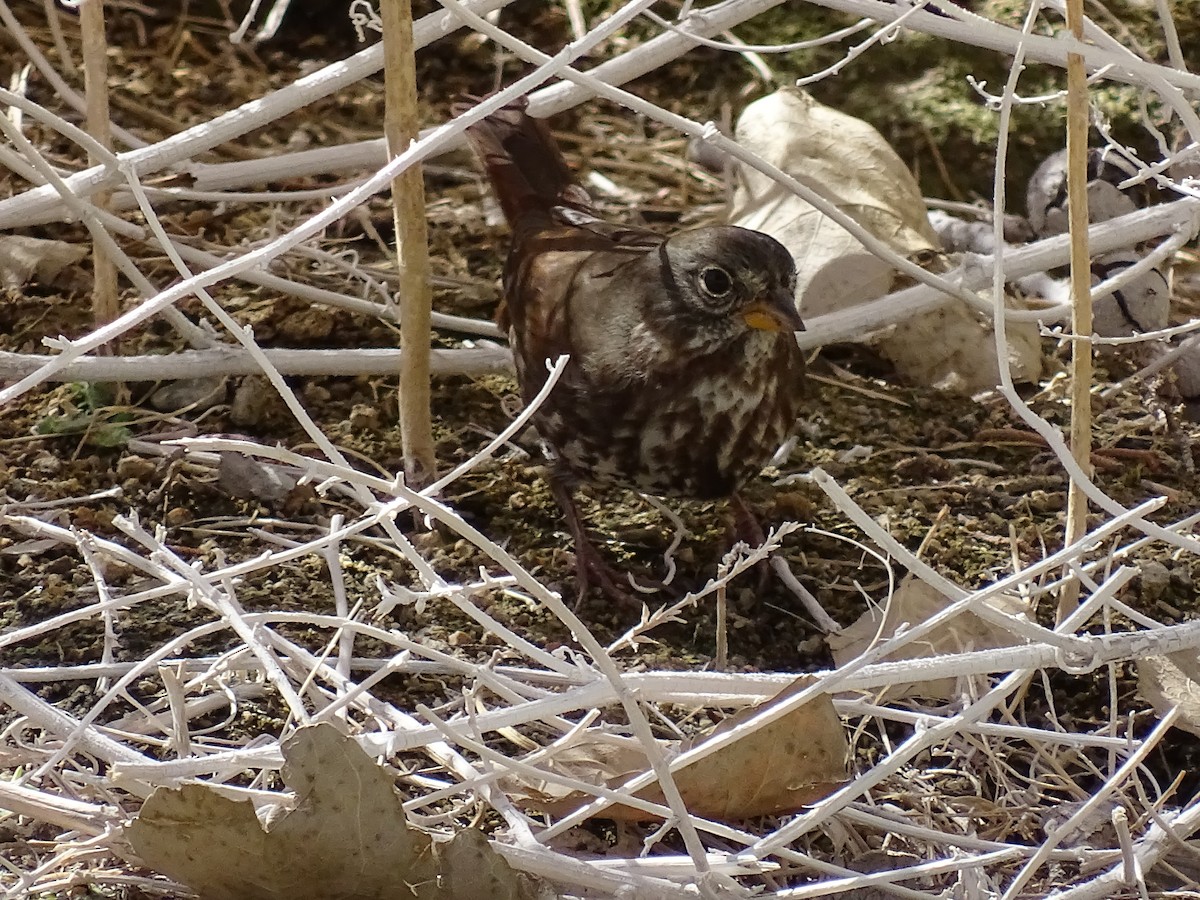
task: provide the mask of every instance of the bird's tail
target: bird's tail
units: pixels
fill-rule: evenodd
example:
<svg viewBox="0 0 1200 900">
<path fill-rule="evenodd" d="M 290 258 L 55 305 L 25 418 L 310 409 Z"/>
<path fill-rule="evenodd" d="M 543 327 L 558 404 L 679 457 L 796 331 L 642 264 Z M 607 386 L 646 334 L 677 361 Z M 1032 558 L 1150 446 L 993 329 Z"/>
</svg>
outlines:
<svg viewBox="0 0 1200 900">
<path fill-rule="evenodd" d="M 468 128 L 466 132 L 469 141 L 480 160 L 511 228 L 515 231 L 528 227 L 540 227 L 553 223 L 553 208 L 565 206 L 591 213 L 592 207 L 586 192 L 577 184 L 545 122 L 526 115 L 526 98 L 520 98 Z"/>
</svg>

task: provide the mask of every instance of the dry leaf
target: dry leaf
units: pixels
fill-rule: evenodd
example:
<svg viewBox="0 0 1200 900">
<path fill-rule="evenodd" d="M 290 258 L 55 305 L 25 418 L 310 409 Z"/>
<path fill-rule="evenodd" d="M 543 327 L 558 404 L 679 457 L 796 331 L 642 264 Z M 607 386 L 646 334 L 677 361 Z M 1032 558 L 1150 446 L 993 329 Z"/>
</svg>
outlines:
<svg viewBox="0 0 1200 900">
<path fill-rule="evenodd" d="M 843 726 L 829 694 L 821 694 L 776 721 L 749 734 L 725 748 L 702 759 L 675 774 L 675 779 L 690 812 L 717 820 L 732 820 L 791 812 L 824 797 L 846 781 L 848 746 Z M 774 697 L 757 706 L 745 709 L 721 723 L 709 736 L 688 741 L 682 749 L 690 749 L 745 722 L 765 710 L 778 705 L 811 684 L 810 676 L 802 676 Z M 655 786 L 638 793 L 647 799 L 660 799 L 661 791 Z"/>
<path fill-rule="evenodd" d="M 840 666 L 859 656 L 880 641 L 894 636 L 899 625 L 907 623 L 911 626 L 924 622 L 948 607 L 952 601 L 924 582 L 910 576 L 904 579 L 883 610 L 872 606 L 854 623 L 838 635 L 831 635 L 828 641 L 835 663 Z M 889 661 L 925 658 L 968 651 L 1015 646 L 1025 643 L 1023 638 L 968 611 L 960 614 L 919 640 L 911 642 L 884 659 Z M 955 676 L 918 682 L 891 685 L 882 694 L 881 703 L 907 697 L 953 700 L 960 695 L 958 680 Z M 990 605 L 1009 615 L 1028 617 L 1028 605 L 1015 596 L 1006 594 L 990 599 Z"/>
<path fill-rule="evenodd" d="M 462 837 L 434 848 L 426 834 L 409 827 L 390 775 L 332 725 L 303 726 L 281 746 L 285 760 L 282 777 L 295 793 L 295 807 L 273 816 L 265 830 L 249 801 L 233 801 L 202 784 L 185 784 L 181 790 L 156 789 L 125 833 L 144 864 L 188 886 L 206 900 L 412 900 L 475 900 L 480 897 L 525 898 L 534 896 L 481 836 Z M 458 865 L 470 865 L 470 872 L 452 871 Z"/>
<path fill-rule="evenodd" d="M 887 141 L 869 124 L 818 103 L 798 88 L 785 88 L 748 106 L 737 123 L 737 141 L 792 176 L 826 195 L 844 212 L 902 256 L 919 258 L 941 250 L 915 179 Z M 730 218 L 732 224 L 759 230 L 775 237 L 793 253 L 798 269 L 797 301 L 804 316 L 812 318 L 876 299 L 894 289 L 897 273 L 890 265 L 871 254 L 841 226 L 761 173 L 743 164 Z M 962 304 L 953 304 L 882 331 L 870 341 L 907 381 L 970 393 L 996 385 L 999 374 L 991 321 Z M 1015 381 L 1035 381 L 1041 374 L 1041 346 L 1035 323 L 1008 323 L 1008 355 Z"/>
<path fill-rule="evenodd" d="M 0 237 L 0 285 L 10 288 L 20 288 L 31 282 L 47 285 L 55 283 L 63 270 L 80 262 L 88 253 L 87 248 L 60 241 L 8 234 Z"/>
<path fill-rule="evenodd" d="M 517 875 L 505 859 L 492 849 L 485 835 L 477 829 L 468 828 L 457 832 L 450 842 L 434 846 L 440 864 L 442 892 L 437 896 L 455 900 L 533 900 L 540 895 L 533 884 Z"/>
<path fill-rule="evenodd" d="M 592 784 L 619 785 L 648 767 L 647 759 L 639 741 L 630 737 L 589 730 L 575 737 L 571 743 L 555 747 L 552 753 L 539 761 L 541 767 L 549 772 Z M 503 776 L 499 781 L 504 791 L 514 799 L 532 808 L 561 815 L 566 814 L 592 799 L 592 795 L 580 793 L 556 779 L 532 779 L 525 776 Z M 660 742 L 666 752 L 673 752 L 679 742 Z"/>
<path fill-rule="evenodd" d="M 837 206 L 903 256 L 941 248 L 927 218 L 926 208 L 914 179 L 886 140 L 869 124 L 819 103 L 798 88 L 785 88 L 748 106 L 735 126 L 738 142 L 807 185 L 833 198 Z M 868 251 L 844 229 L 762 173 L 743 165 L 731 212 L 730 223 L 771 233 L 793 253 L 798 269 L 797 299 L 804 315 L 813 317 L 881 296 L 890 290 L 895 271 Z"/>
<path fill-rule="evenodd" d="M 842 724 L 828 695 L 821 695 L 781 718 L 674 773 L 674 779 L 689 811 L 708 818 L 729 821 L 793 811 L 826 795 L 846 780 L 847 744 Z M 649 766 L 640 744 L 634 740 L 596 733 L 556 752 L 542 763 L 557 773 L 614 788 Z M 512 779 L 505 786 L 509 793 L 520 797 L 533 806 L 560 815 L 568 814 L 591 800 L 593 795 L 569 791 L 549 781 L 519 785 Z M 708 733 L 686 742 L 661 742 L 664 751 L 673 757 L 733 728 L 771 706 L 777 705 L 808 685 L 809 680 L 803 677 L 763 704 L 737 713 Z M 646 820 L 647 813 L 624 805 L 607 808 L 602 817 L 633 821 Z M 665 799 L 657 782 L 637 792 L 639 798 L 661 803 Z"/>
<path fill-rule="evenodd" d="M 1175 726 L 1200 735 L 1200 656 L 1194 651 L 1182 651 L 1162 656 L 1154 656 L 1136 660 L 1139 693 L 1155 710 L 1160 716 L 1176 706 L 1181 715 L 1175 721 Z"/>
</svg>

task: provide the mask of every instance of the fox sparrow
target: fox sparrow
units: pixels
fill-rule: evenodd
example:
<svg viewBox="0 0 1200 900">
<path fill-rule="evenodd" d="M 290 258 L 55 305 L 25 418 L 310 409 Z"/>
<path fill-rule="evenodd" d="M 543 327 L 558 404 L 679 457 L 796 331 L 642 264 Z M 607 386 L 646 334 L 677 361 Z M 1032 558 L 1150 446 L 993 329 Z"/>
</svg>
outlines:
<svg viewBox="0 0 1200 900">
<path fill-rule="evenodd" d="M 576 184 L 545 123 L 527 116 L 524 101 L 517 101 L 467 129 L 468 138 L 483 165 L 512 231 L 499 323 L 508 330 L 524 401 L 529 402 L 548 380 L 547 361 L 570 354 L 562 376 L 533 419 L 554 461 L 550 481 L 576 541 L 581 596 L 591 575 L 610 593 L 621 593 L 583 529 L 572 495 L 579 482 L 616 485 L 652 494 L 703 499 L 730 496 L 761 469 L 794 428 L 803 381 L 805 361 L 792 333 L 804 327 L 794 305 L 795 269 L 790 252 L 768 235 L 737 227 L 702 227 L 666 237 L 649 230 L 599 220 L 585 191 Z M 749 514 L 734 496 L 742 523 Z"/>
</svg>

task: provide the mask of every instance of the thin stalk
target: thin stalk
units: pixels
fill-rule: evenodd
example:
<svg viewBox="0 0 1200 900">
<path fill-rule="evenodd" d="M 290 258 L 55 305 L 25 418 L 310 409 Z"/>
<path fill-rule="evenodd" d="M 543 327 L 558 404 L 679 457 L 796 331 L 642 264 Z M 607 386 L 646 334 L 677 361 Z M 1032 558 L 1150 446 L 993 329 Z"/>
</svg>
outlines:
<svg viewBox="0 0 1200 900">
<path fill-rule="evenodd" d="M 422 165 L 416 161 L 392 180 L 401 319 L 400 420 L 406 482 L 417 489 L 436 475 L 430 411 L 431 295 Z M 386 0 L 381 5 L 384 41 L 385 83 L 385 133 L 390 159 L 403 152 L 419 137 L 419 133 L 411 0 Z"/>
<path fill-rule="evenodd" d="M 1070 278 L 1073 334 L 1089 338 L 1093 331 L 1090 259 L 1088 245 L 1089 217 L 1087 187 L 1088 131 L 1089 125 L 1086 69 L 1082 55 L 1070 53 L 1067 60 L 1068 111 L 1067 117 L 1068 185 L 1068 216 L 1071 245 Z M 1093 347 L 1089 340 L 1072 340 L 1070 445 L 1073 458 L 1083 472 L 1091 476 L 1091 386 L 1093 374 Z M 1088 505 L 1083 483 L 1072 477 L 1068 490 L 1065 544 L 1072 544 L 1086 533 Z M 1066 581 L 1059 596 L 1057 620 L 1060 624 L 1078 605 L 1080 590 L 1079 579 L 1071 578 Z M 1082 40 L 1084 19 L 1082 0 L 1066 0 L 1067 24 L 1075 38 Z"/>
<path fill-rule="evenodd" d="M 82 0 L 79 6 L 82 50 L 86 98 L 86 127 L 89 134 L 106 149 L 111 150 L 112 140 L 107 87 L 107 67 L 105 25 L 103 0 Z M 104 247 L 93 242 L 93 318 L 96 325 L 101 326 L 115 319 L 119 313 L 116 266 Z M 109 207 L 109 193 L 101 190 L 94 198 L 94 205 L 104 211 Z M 89 153 L 89 163 L 95 165 L 105 162 L 94 153 Z"/>
</svg>

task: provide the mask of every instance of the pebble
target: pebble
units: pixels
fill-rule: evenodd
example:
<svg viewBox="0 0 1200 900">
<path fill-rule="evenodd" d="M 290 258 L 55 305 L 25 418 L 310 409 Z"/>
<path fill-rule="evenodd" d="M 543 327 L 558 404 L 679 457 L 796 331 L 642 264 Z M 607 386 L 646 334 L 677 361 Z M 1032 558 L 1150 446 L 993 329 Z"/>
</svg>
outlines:
<svg viewBox="0 0 1200 900">
<path fill-rule="evenodd" d="M 1156 601 L 1166 592 L 1170 584 L 1170 572 L 1164 564 L 1156 561 L 1151 561 L 1141 565 L 1140 582 L 1140 595 L 1143 600 Z"/>
<path fill-rule="evenodd" d="M 249 427 L 261 422 L 272 402 L 274 391 L 266 380 L 259 376 L 248 376 L 240 382 L 235 390 L 230 411 L 230 421 L 240 427 Z"/>
<path fill-rule="evenodd" d="M 202 411 L 224 401 L 226 392 L 226 381 L 224 377 L 214 376 L 173 381 L 154 391 L 149 398 L 150 407 L 162 412 L 172 412 L 186 408 L 196 411 Z"/>
<path fill-rule="evenodd" d="M 133 479 L 137 481 L 145 481 L 155 474 L 157 470 L 157 465 L 154 461 L 134 455 L 125 455 L 117 462 L 117 474 L 122 479 Z"/>
<path fill-rule="evenodd" d="M 351 410 L 348 422 L 351 428 L 357 431 L 374 431 L 378 429 L 380 420 L 377 408 L 367 404 L 356 404 Z"/>
<path fill-rule="evenodd" d="M 32 462 L 30 468 L 39 473 L 45 475 L 54 475 L 61 471 L 63 466 L 63 462 L 59 457 L 48 451 L 43 451 L 36 456 Z"/>
</svg>

